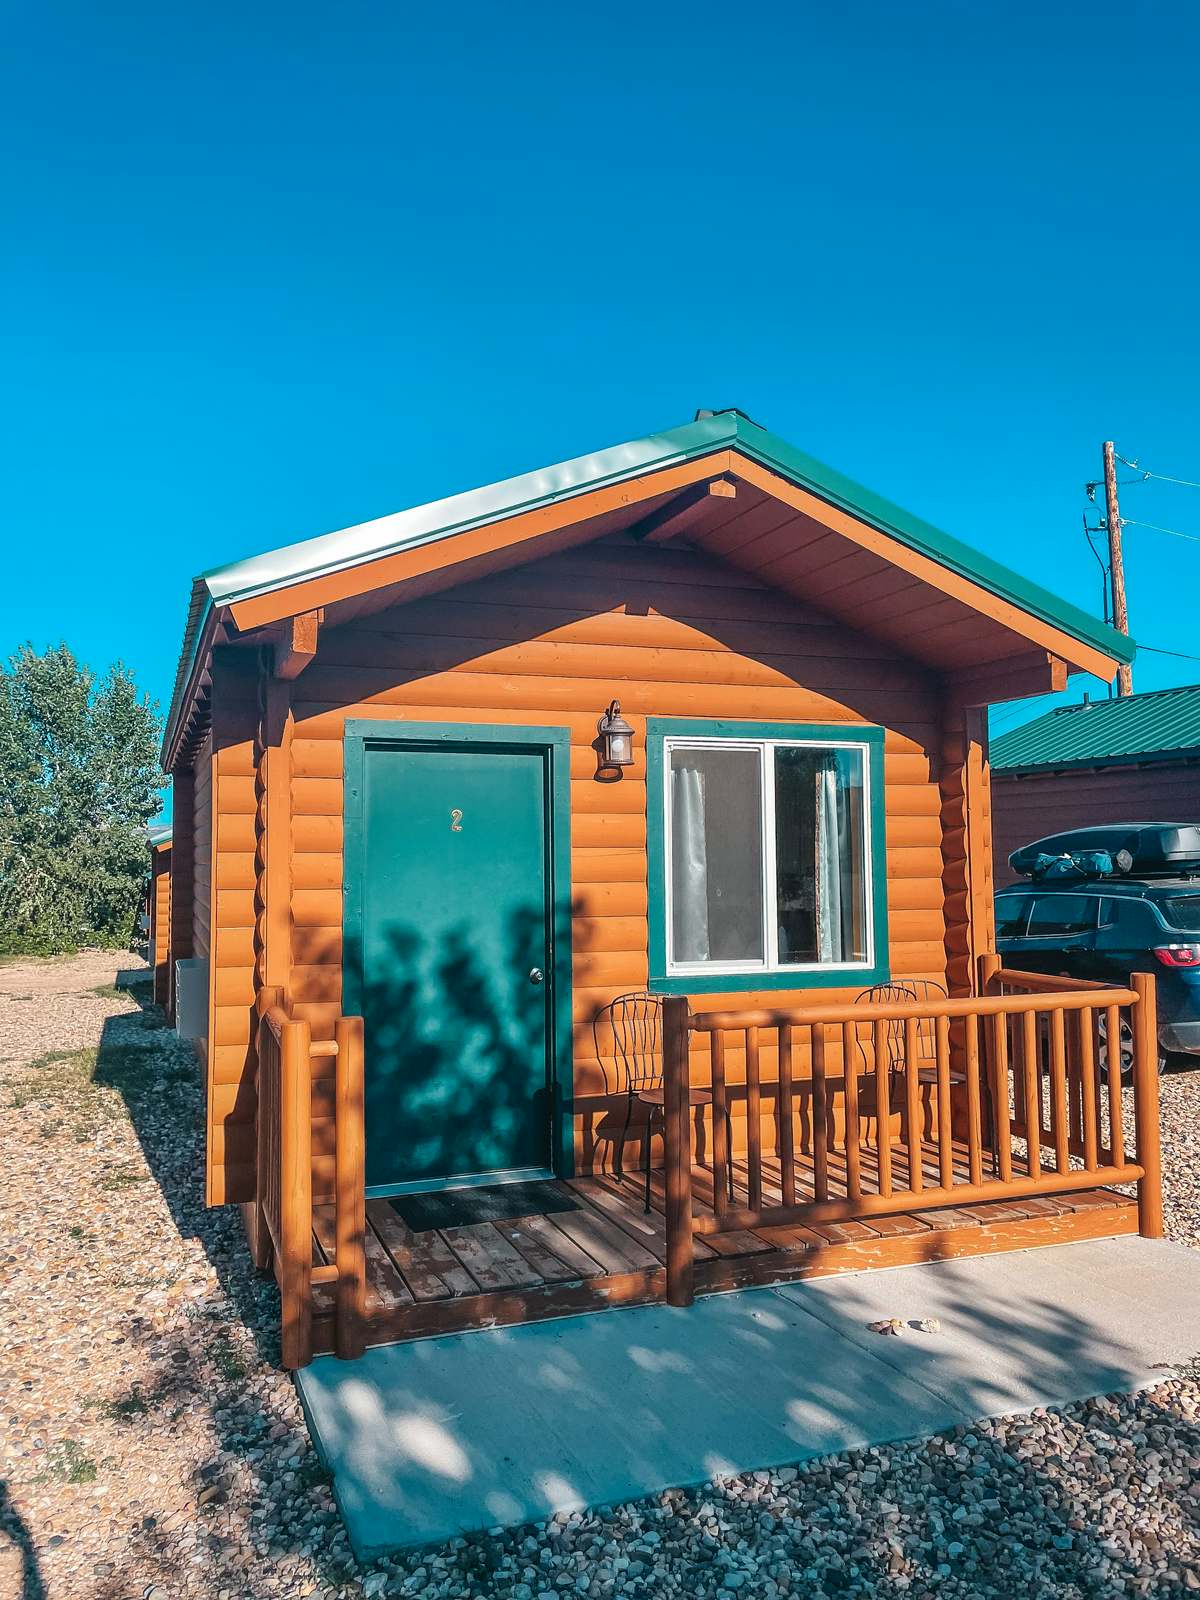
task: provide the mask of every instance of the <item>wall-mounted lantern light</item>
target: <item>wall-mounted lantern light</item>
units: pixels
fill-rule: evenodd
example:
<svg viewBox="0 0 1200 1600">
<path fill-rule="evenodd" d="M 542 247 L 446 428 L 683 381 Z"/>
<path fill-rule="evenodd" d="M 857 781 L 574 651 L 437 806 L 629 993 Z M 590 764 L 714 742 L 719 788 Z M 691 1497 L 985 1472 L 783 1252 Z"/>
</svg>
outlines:
<svg viewBox="0 0 1200 1600">
<path fill-rule="evenodd" d="M 603 769 L 623 768 L 633 763 L 633 729 L 622 716 L 619 701 L 614 699 L 598 722 L 599 766 Z"/>
</svg>

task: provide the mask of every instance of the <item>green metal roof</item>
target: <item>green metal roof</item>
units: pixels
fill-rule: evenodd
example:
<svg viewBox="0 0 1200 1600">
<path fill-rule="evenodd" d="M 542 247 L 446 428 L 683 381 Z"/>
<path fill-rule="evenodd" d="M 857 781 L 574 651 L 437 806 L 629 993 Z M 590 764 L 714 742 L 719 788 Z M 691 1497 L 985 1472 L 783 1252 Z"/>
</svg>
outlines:
<svg viewBox="0 0 1200 1600">
<path fill-rule="evenodd" d="M 1046 769 L 1113 764 L 1200 749 L 1200 684 L 1160 691 L 1055 708 L 1038 719 L 1000 735 L 991 744 L 992 771 Z"/>
<path fill-rule="evenodd" d="M 214 609 L 411 548 L 440 541 L 463 531 L 725 449 L 734 449 L 772 471 L 1118 661 L 1132 661 L 1136 648 L 1130 639 L 1081 610 L 787 444 L 735 410 L 700 415 L 691 423 L 536 471 L 213 569 L 195 580 L 164 744 L 164 753 L 173 739 L 184 691 L 205 622 Z"/>
</svg>

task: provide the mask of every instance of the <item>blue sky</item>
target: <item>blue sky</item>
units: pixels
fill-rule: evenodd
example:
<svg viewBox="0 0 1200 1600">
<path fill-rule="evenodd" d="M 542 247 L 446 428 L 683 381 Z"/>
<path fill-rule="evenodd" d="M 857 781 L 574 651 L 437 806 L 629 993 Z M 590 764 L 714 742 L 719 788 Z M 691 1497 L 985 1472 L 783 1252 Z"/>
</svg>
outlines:
<svg viewBox="0 0 1200 1600">
<path fill-rule="evenodd" d="M 4 369 L 0 480 L 7 582 L 0 592 L 0 651 L 63 639 L 98 667 L 120 655 L 164 704 L 169 694 L 192 574 L 219 563 L 687 420 L 698 407 L 739 406 L 775 432 L 1094 611 L 1100 575 L 1081 538 L 1082 482 L 1097 473 L 1103 437 L 1158 471 L 1199 480 L 1195 66 L 1200 22 L 1187 6 L 1065 6 L 922 4 L 643 7 L 314 5 L 66 5 L 3 4 L 6 48 L 0 78 L 4 248 L 0 252 Z M 1128 581 L 1133 632 L 1147 644 L 1200 654 L 1194 615 L 1200 545 L 1130 528 Z M 1126 491 L 1125 515 L 1200 535 L 1200 492 L 1156 483 Z M 1143 654 L 1134 670 L 1138 689 L 1200 680 L 1200 663 Z"/>
</svg>

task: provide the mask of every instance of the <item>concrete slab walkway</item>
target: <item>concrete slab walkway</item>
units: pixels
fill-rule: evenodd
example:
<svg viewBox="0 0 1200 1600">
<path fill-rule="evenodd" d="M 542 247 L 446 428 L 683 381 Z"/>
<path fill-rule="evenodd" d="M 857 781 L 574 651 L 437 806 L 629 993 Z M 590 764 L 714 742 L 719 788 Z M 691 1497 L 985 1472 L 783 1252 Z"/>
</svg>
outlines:
<svg viewBox="0 0 1200 1600">
<path fill-rule="evenodd" d="M 297 1376 L 314 1442 L 329 1466 L 354 1549 L 361 1556 L 598 1505 L 869 1444 L 928 1434 L 962 1422 L 1144 1386 L 1200 1351 L 1200 1252 L 1133 1237 L 843 1276 L 707 1298 L 688 1310 L 644 1307 L 375 1349 L 353 1364 L 322 1357 Z M 941 1332 L 880 1336 L 867 1324 L 890 1317 L 940 1319 Z"/>
</svg>

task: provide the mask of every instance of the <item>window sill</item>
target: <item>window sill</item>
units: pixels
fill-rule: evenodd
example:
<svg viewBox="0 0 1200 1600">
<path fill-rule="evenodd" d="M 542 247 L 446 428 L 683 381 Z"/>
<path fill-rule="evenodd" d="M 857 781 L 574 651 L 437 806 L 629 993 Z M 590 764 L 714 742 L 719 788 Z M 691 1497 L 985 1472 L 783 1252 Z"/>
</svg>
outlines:
<svg viewBox="0 0 1200 1600">
<path fill-rule="evenodd" d="M 668 995 L 704 995 L 779 990 L 802 991 L 816 989 L 865 989 L 890 980 L 887 964 L 881 963 L 872 967 L 829 969 L 810 968 L 789 972 L 778 971 L 760 972 L 704 973 L 651 977 L 648 986 L 651 992 Z"/>
</svg>

